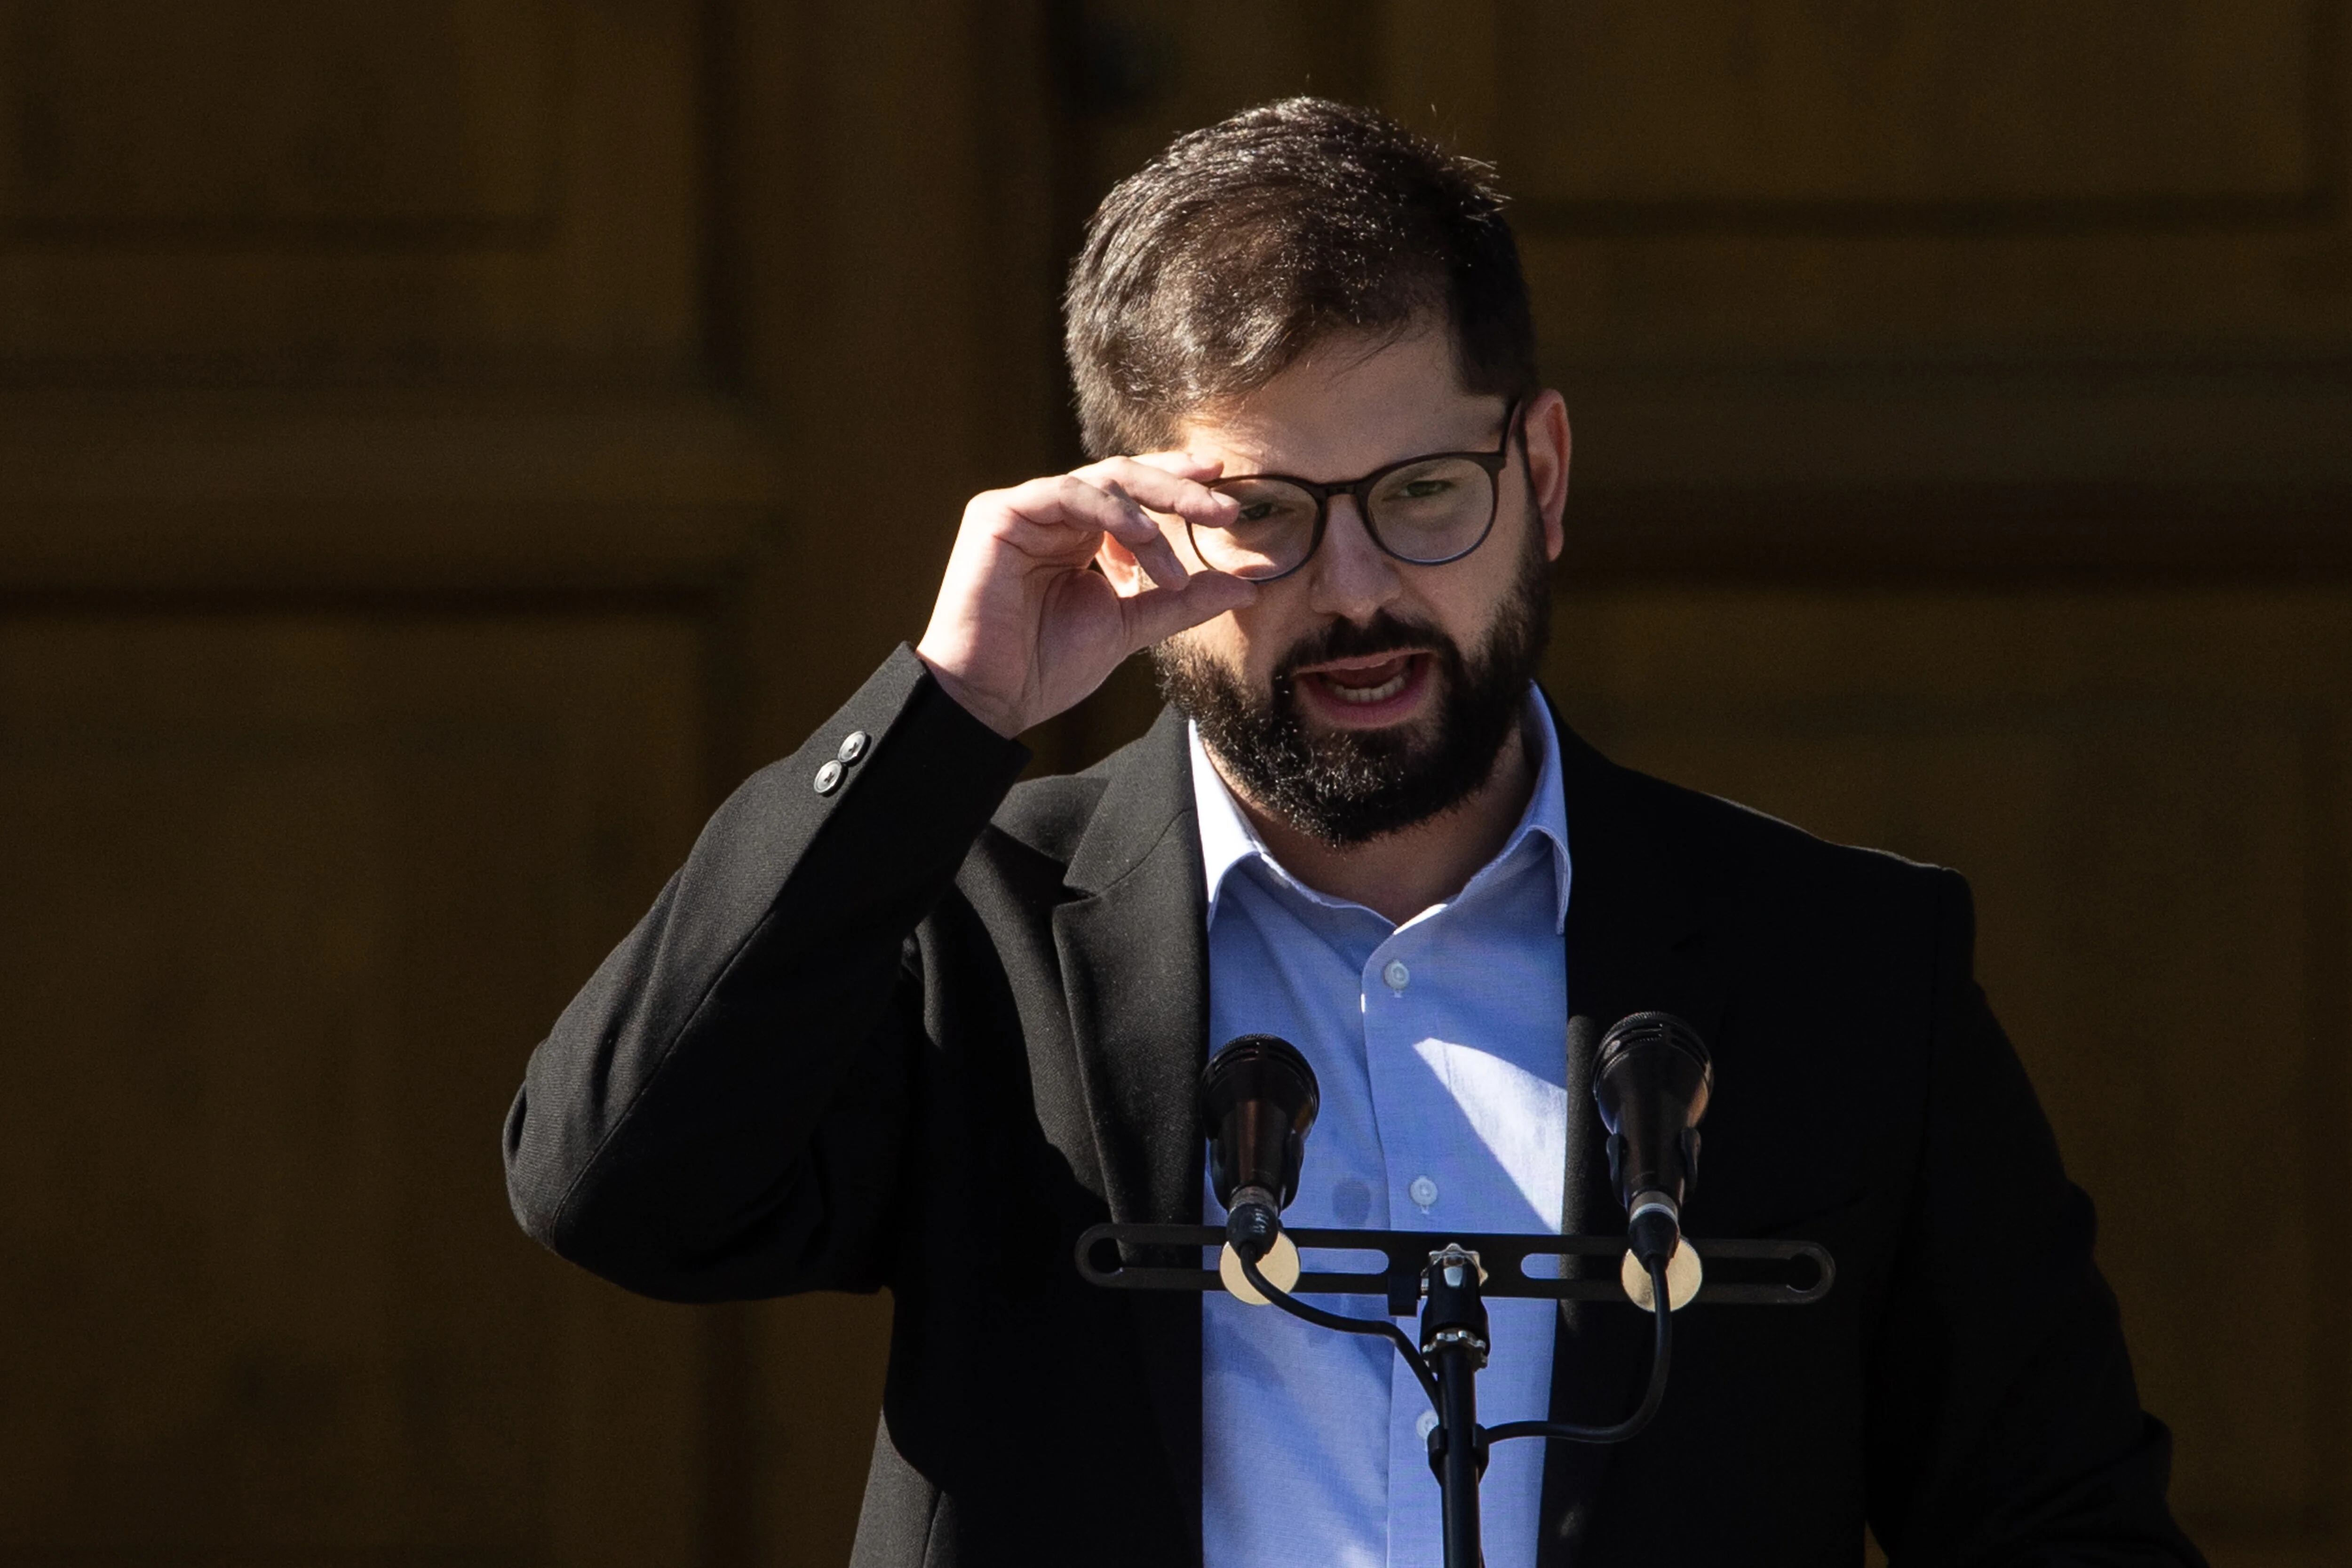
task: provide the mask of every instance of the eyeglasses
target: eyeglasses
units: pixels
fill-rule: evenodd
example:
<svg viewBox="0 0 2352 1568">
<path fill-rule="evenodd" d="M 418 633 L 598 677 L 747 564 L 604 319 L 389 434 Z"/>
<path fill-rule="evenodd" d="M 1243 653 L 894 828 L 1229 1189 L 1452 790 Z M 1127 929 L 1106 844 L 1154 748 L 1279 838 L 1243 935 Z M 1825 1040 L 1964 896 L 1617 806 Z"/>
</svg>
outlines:
<svg viewBox="0 0 2352 1568">
<path fill-rule="evenodd" d="M 1331 498 L 1352 496 L 1368 534 L 1383 552 L 1411 564 L 1438 565 L 1460 559 L 1476 549 L 1491 532 L 1498 511 L 1499 476 L 1507 464 L 1522 401 L 1515 397 L 1507 408 L 1501 444 L 1496 451 L 1433 454 L 1392 463 L 1358 479 L 1325 484 L 1277 474 L 1245 475 L 1215 481 L 1211 487 L 1239 503 L 1236 521 L 1224 528 L 1187 521 L 1188 534 L 1195 552 L 1210 569 L 1256 582 L 1277 580 L 1302 568 L 1323 542 Z"/>
</svg>

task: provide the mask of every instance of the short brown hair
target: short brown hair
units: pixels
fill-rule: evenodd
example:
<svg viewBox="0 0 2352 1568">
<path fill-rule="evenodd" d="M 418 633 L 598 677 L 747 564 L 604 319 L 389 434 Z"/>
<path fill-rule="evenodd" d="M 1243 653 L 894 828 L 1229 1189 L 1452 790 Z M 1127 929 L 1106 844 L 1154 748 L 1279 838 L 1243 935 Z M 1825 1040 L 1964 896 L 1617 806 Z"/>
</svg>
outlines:
<svg viewBox="0 0 2352 1568">
<path fill-rule="evenodd" d="M 1260 388 L 1334 331 L 1403 331 L 1433 315 L 1446 321 L 1465 390 L 1517 396 L 1536 385 L 1533 321 L 1517 247 L 1490 166 L 1452 153 L 1374 110 L 1301 96 L 1261 106 L 1181 138 L 1110 192 L 1093 216 L 1065 293 L 1066 342 L 1085 448 L 1093 457 L 1169 446 L 1183 416 Z"/>
</svg>

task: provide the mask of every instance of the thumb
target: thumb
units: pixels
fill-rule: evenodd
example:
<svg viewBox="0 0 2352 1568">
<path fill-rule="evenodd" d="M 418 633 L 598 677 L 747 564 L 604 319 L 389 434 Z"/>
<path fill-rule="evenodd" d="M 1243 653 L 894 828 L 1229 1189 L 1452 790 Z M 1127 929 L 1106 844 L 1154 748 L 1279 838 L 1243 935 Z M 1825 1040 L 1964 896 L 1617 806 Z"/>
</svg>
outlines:
<svg viewBox="0 0 2352 1568">
<path fill-rule="evenodd" d="M 1130 649 L 1139 649 L 1255 601 L 1258 587 L 1251 582 L 1220 573 L 1198 572 L 1180 588 L 1156 587 L 1119 601 L 1127 622 Z"/>
</svg>

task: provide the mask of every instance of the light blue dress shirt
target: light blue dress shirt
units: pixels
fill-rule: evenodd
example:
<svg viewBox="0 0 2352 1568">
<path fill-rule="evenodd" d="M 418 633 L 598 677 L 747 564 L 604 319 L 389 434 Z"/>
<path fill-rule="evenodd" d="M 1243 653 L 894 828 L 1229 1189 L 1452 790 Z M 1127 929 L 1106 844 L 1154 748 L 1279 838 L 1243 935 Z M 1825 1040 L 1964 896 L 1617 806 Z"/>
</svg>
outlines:
<svg viewBox="0 0 2352 1568">
<path fill-rule="evenodd" d="M 1534 795 L 1507 846 L 1453 898 L 1395 927 L 1372 910 L 1307 889 L 1272 858 L 1192 736 L 1192 772 L 1208 896 L 1211 1049 L 1243 1033 L 1272 1033 L 1296 1044 L 1315 1069 L 1322 1100 L 1287 1224 L 1303 1226 L 1559 1233 L 1562 1211 L 1566 1126 L 1564 924 L 1571 879 L 1557 736 L 1546 704 L 1531 688 L 1526 713 L 1541 754 Z M 1436 1568 L 1442 1560 L 1439 1489 L 1427 1463 L 1428 1399 L 1387 1342 L 1324 1330 L 1213 1291 L 1203 1308 L 1203 1533 L 1206 1568 Z M 1483 1424 L 1548 1417 L 1556 1307 L 1543 1300 L 1489 1300 L 1493 1354 L 1477 1387 Z M 1488 1568 L 1533 1568 L 1545 1443 L 1532 1438 L 1496 1446 L 1481 1491 Z M 1317 1297 L 1319 1305 L 1362 1318 L 1383 1314 L 1380 1299 Z M 1307 1254 L 1307 1267 L 1378 1267 L 1377 1255 Z M 1213 1192 L 1204 1197 L 1208 1224 L 1224 1219 Z"/>
</svg>

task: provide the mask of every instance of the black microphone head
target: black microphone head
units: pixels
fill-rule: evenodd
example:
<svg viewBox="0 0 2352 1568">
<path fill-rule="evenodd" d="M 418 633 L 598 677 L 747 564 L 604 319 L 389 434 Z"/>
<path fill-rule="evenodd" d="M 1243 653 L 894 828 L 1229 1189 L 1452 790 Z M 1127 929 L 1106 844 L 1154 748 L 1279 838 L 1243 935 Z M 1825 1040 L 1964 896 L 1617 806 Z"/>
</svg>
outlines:
<svg viewBox="0 0 2352 1568">
<path fill-rule="evenodd" d="M 1220 1204 L 1231 1207 L 1235 1191 L 1255 1186 L 1273 1194 L 1283 1207 L 1295 1198 L 1300 1176 L 1305 1142 L 1319 1109 L 1319 1092 L 1313 1071 L 1298 1050 L 1286 1040 L 1266 1034 L 1237 1037 L 1213 1055 L 1202 1079 L 1202 1112 L 1212 1141 L 1211 1165 L 1213 1189 Z"/>
<path fill-rule="evenodd" d="M 1643 1195 L 1663 1196 L 1671 1216 L 1677 1216 L 1695 1178 L 1698 1144 L 1696 1126 L 1707 1108 L 1713 1087 L 1712 1063 L 1706 1046 L 1691 1025 L 1670 1014 L 1644 1011 L 1622 1019 L 1602 1037 L 1595 1059 L 1592 1090 L 1609 1133 L 1612 1179 L 1631 1215 Z"/>
</svg>

